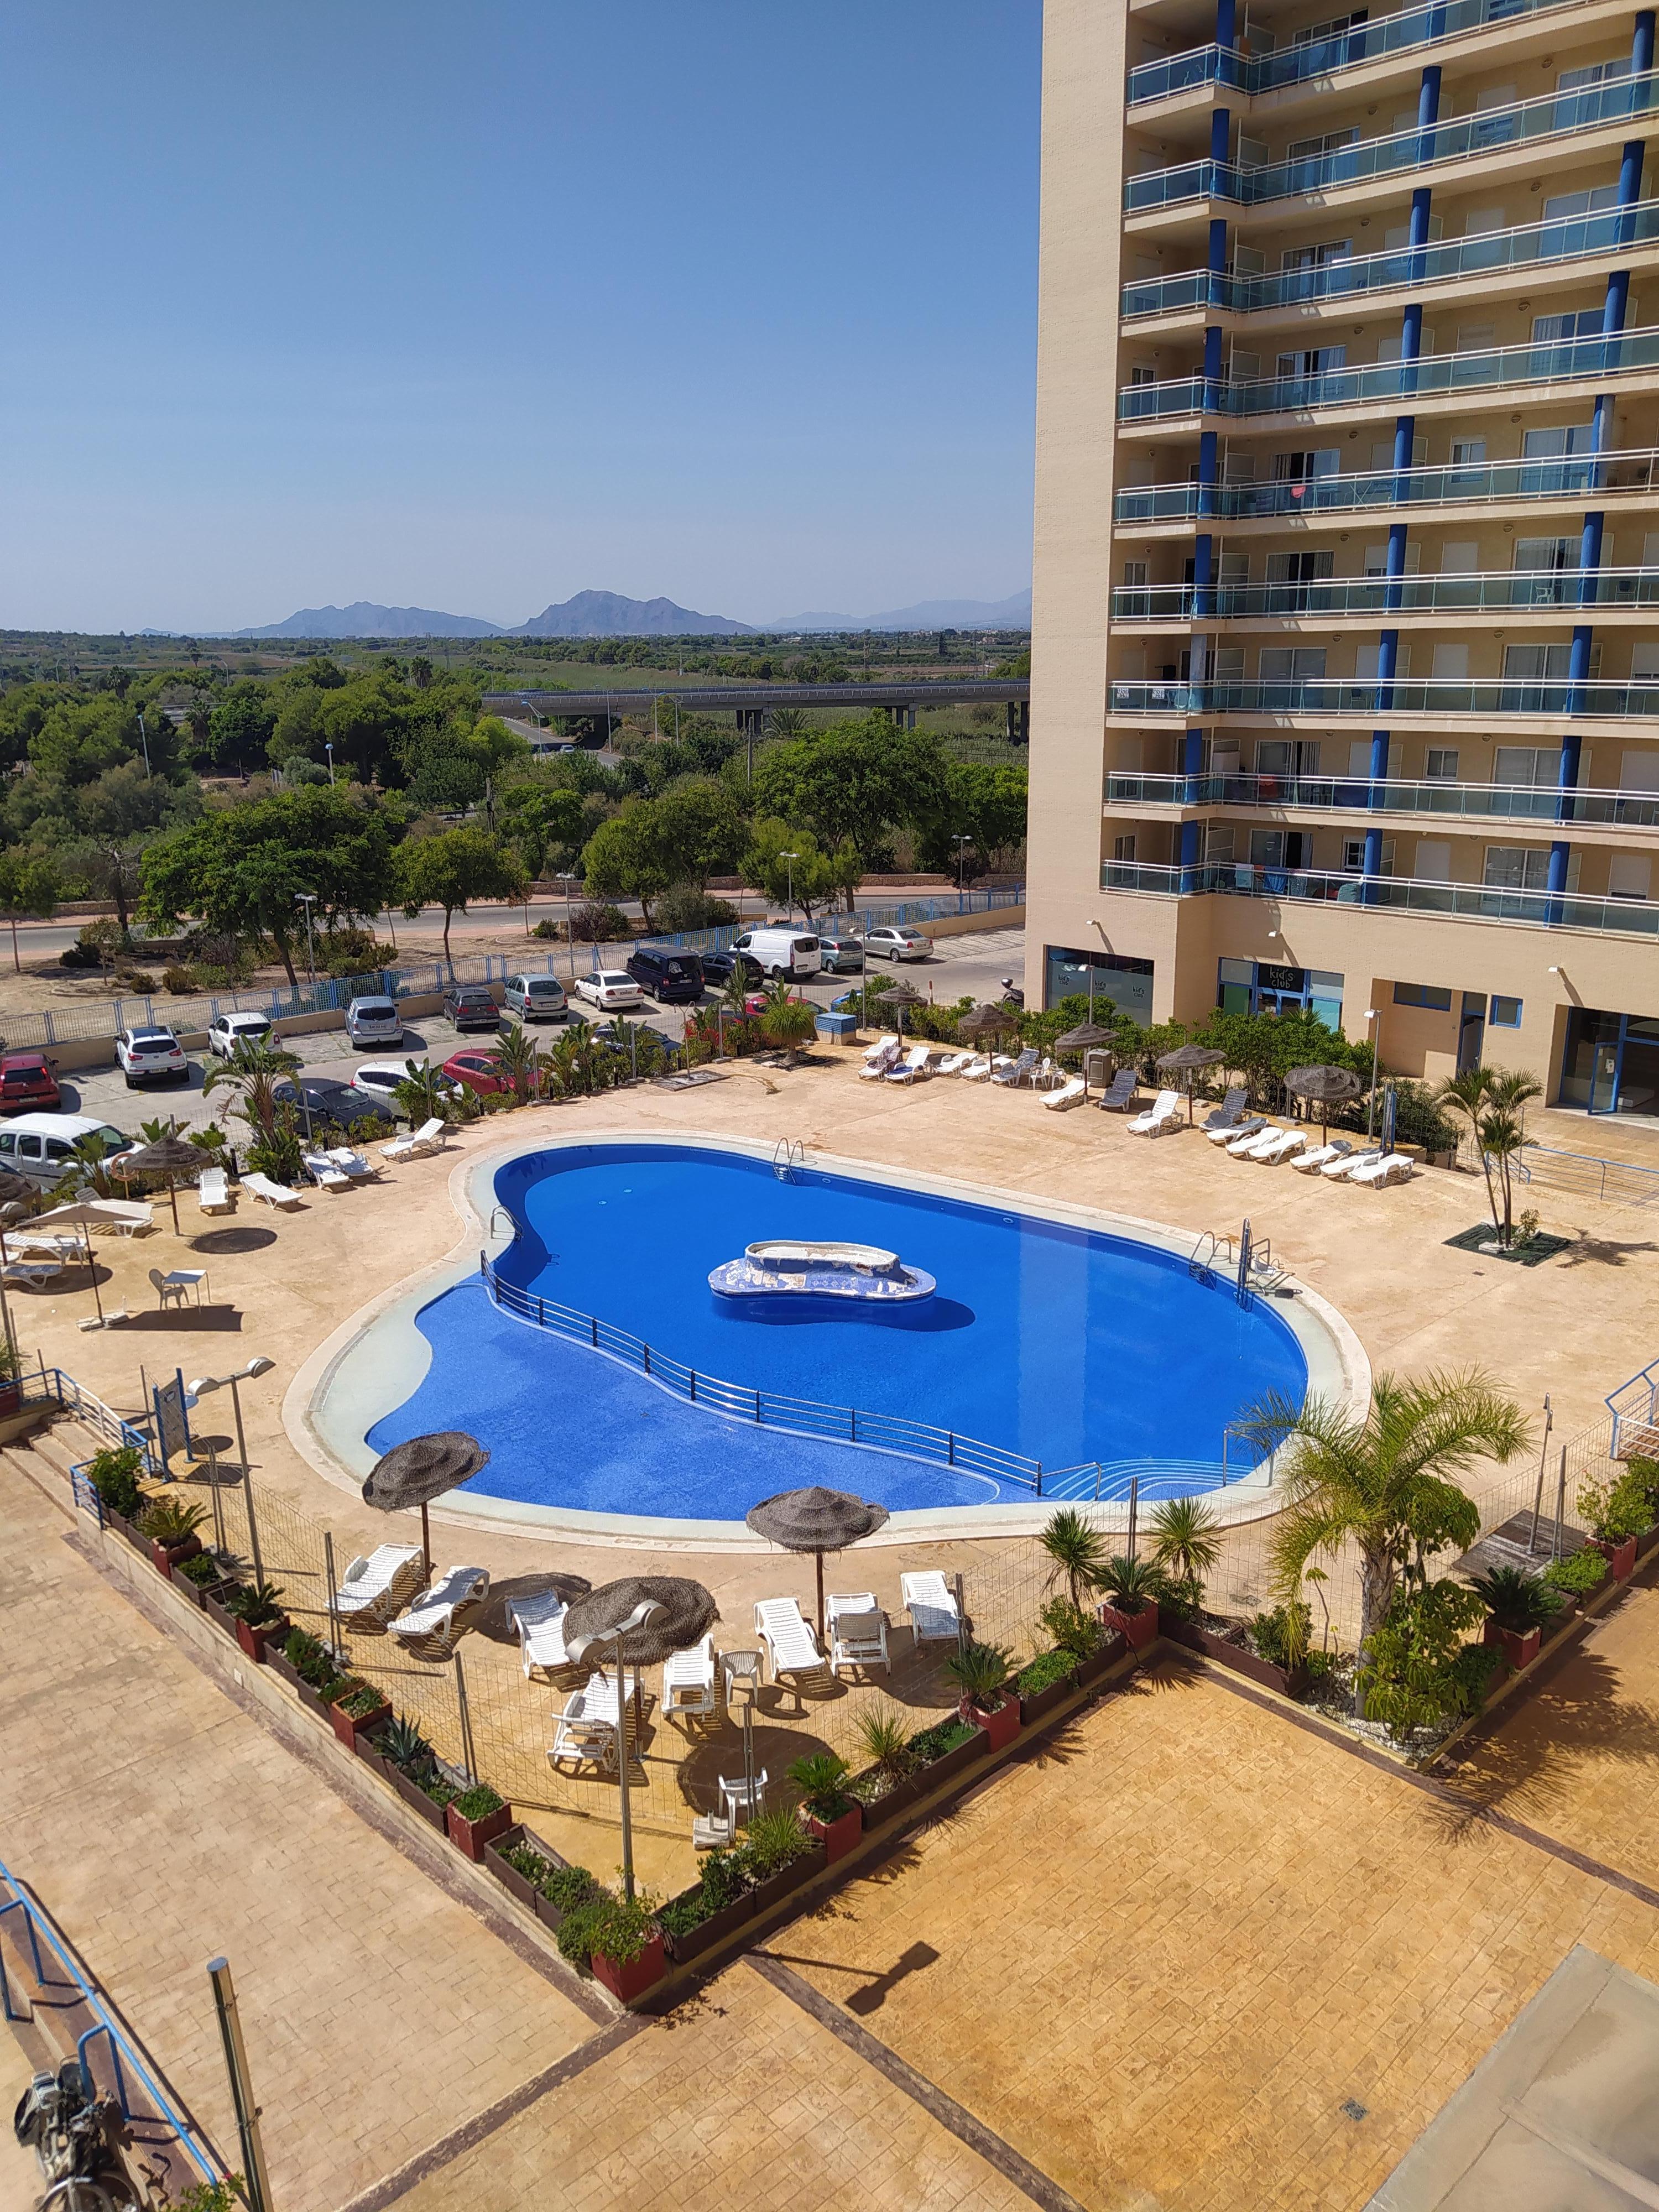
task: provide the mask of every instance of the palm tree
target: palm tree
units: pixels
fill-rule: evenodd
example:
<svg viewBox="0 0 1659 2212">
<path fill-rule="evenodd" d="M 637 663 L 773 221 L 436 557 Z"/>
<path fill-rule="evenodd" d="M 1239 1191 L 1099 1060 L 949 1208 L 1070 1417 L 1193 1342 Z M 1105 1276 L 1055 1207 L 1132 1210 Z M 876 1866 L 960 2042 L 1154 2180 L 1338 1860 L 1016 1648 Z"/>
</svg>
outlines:
<svg viewBox="0 0 1659 2212">
<path fill-rule="evenodd" d="M 1479 1143 L 1480 1126 L 1492 1079 L 1492 1071 L 1483 1066 L 1475 1066 L 1443 1079 L 1433 1095 L 1433 1104 L 1444 1108 L 1466 1121 Z M 1490 1158 L 1482 1146 L 1481 1159 L 1495 1234 L 1499 1231 L 1499 1213 Z"/>
<path fill-rule="evenodd" d="M 1506 1249 L 1512 1241 L 1512 1161 L 1525 1146 L 1524 1106 L 1543 1094 L 1538 1082 L 1527 1074 L 1481 1066 L 1464 1071 L 1443 1081 L 1435 1094 L 1435 1103 L 1449 1108 L 1468 1121 L 1480 1147 L 1495 1237 Z"/>
<path fill-rule="evenodd" d="M 404 1077 L 396 1085 L 392 1095 L 394 1104 L 407 1115 L 412 1128 L 430 1120 L 447 1121 L 452 1113 L 453 1094 L 446 1079 L 428 1063 L 417 1062 L 411 1059 L 406 1061 Z"/>
<path fill-rule="evenodd" d="M 1172 1581 L 1188 1586 L 1196 1598 L 1201 1595 L 1204 1581 L 1215 1568 L 1221 1553 L 1217 1516 L 1199 1500 L 1191 1497 L 1166 1499 L 1157 1507 L 1150 1520 L 1153 1561 Z"/>
<path fill-rule="evenodd" d="M 537 1092 L 544 1062 L 543 1054 L 521 1023 L 515 1023 L 497 1039 L 493 1054 L 501 1075 L 511 1083 L 515 1098 L 521 1104 L 527 1103 Z"/>
<path fill-rule="evenodd" d="M 1065 1577 L 1072 1606 L 1080 1611 L 1085 1592 L 1097 1586 L 1107 1565 L 1108 1550 L 1104 1535 L 1073 1507 L 1057 1509 L 1037 1540 L 1054 1564 L 1049 1578 L 1050 1586 Z"/>
<path fill-rule="evenodd" d="M 1304 1571 L 1316 1555 L 1332 1556 L 1349 1540 L 1359 1551 L 1361 1657 L 1402 1580 L 1421 1583 L 1431 1554 L 1451 1545 L 1465 1550 L 1480 1534 L 1480 1512 L 1456 1480 L 1484 1455 L 1505 1463 L 1527 1446 L 1528 1428 L 1519 1407 L 1478 1369 L 1431 1372 L 1410 1382 L 1383 1372 L 1375 1376 L 1367 1411 L 1359 1415 L 1315 1393 L 1298 1405 L 1273 1393 L 1252 1407 L 1241 1425 L 1243 1436 L 1267 1451 L 1287 1446 L 1280 1485 L 1284 1504 L 1271 1547 L 1277 1591 L 1287 1607 L 1297 1601 Z"/>
<path fill-rule="evenodd" d="M 204 1083 L 204 1096 L 221 1087 L 230 1087 L 240 1095 L 233 1110 L 256 1129 L 263 1141 L 274 1142 L 283 1103 L 275 1096 L 277 1084 L 295 1073 L 302 1064 L 298 1057 L 275 1046 L 241 1042 L 228 1061 L 216 1061 L 206 1070 Z"/>
<path fill-rule="evenodd" d="M 778 976 L 766 986 L 764 995 L 766 1002 L 759 1018 L 761 1031 L 769 1044 L 786 1051 L 786 1066 L 796 1066 L 799 1047 L 814 1034 L 817 1011 L 811 1004 L 792 995 L 787 980 Z"/>
</svg>

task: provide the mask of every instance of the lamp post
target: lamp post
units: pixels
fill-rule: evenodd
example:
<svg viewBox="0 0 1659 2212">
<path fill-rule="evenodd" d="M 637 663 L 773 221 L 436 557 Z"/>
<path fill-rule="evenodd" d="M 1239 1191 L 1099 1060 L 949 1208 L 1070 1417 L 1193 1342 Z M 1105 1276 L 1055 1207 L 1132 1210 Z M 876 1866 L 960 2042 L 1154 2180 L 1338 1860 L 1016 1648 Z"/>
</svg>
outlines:
<svg viewBox="0 0 1659 2212">
<path fill-rule="evenodd" d="M 620 1748 L 619 1764 L 623 1879 L 625 1897 L 631 1904 L 635 1895 L 629 1767 L 629 1695 L 625 1671 L 624 1638 L 640 1628 L 661 1608 L 657 1601 L 643 1600 L 611 1632 L 616 1646 Z"/>
<path fill-rule="evenodd" d="M 256 1582 L 263 1582 L 264 1575 L 243 1420 L 240 1410 L 239 1384 L 241 1380 L 256 1378 L 273 1370 L 276 1362 L 264 1355 L 253 1355 L 244 1367 L 224 1376 L 203 1376 L 188 1384 L 189 1394 L 198 1399 L 226 1386 L 231 1389 L 239 1457 L 249 1532 L 249 1539 Z"/>
<path fill-rule="evenodd" d="M 561 873 L 556 878 L 562 889 L 566 912 L 569 973 L 573 981 L 575 975 L 574 951 L 570 886 L 578 878 L 572 875 Z"/>
<path fill-rule="evenodd" d="M 139 712 L 137 715 L 141 733 L 141 744 L 143 750 L 147 781 L 152 775 L 150 761 L 148 750 L 147 731 L 145 718 L 143 713 Z"/>
<path fill-rule="evenodd" d="M 313 910 L 316 899 L 316 894 L 295 894 L 295 903 L 300 904 L 304 910 L 307 933 L 308 981 L 313 991 L 315 987 L 314 948 L 313 932 Z"/>
<path fill-rule="evenodd" d="M 329 782 L 331 788 L 335 783 L 334 748 L 331 743 L 325 740 L 328 763 Z"/>
<path fill-rule="evenodd" d="M 789 920 L 793 921 L 793 860 L 800 855 L 797 852 L 782 852 L 778 855 L 786 860 L 787 866 L 787 911 Z"/>
<path fill-rule="evenodd" d="M 965 833 L 955 833 L 951 840 L 957 847 L 958 884 L 958 912 L 962 911 L 962 902 L 964 890 L 965 852 L 968 846 L 973 842 L 972 836 Z"/>
<path fill-rule="evenodd" d="M 1380 1063 L 1380 1009 L 1369 1009 L 1365 1017 L 1368 1025 L 1376 1025 L 1371 1039 L 1373 1056 L 1372 1077 L 1368 1100 L 1367 1128 L 1368 1145 L 1373 1135 L 1377 1083 Z"/>
</svg>

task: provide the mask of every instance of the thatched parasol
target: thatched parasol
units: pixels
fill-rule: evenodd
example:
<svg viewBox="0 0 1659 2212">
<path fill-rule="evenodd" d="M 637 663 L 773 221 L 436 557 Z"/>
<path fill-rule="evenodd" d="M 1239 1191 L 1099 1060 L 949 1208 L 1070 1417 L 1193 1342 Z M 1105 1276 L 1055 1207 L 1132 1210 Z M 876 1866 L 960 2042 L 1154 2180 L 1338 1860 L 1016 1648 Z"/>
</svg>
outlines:
<svg viewBox="0 0 1659 2212">
<path fill-rule="evenodd" d="M 715 1599 L 702 1584 L 690 1578 L 647 1576 L 621 1578 L 589 1591 L 568 1605 L 563 1624 L 565 1647 L 573 1662 L 583 1659 L 590 1645 L 614 1636 L 617 1627 L 641 1603 L 652 1603 L 659 1609 L 639 1628 L 629 1632 L 625 1657 L 636 1667 L 659 1664 L 674 1653 L 695 1646 L 719 1617 Z"/>
<path fill-rule="evenodd" d="M 489 1451 L 465 1431 L 441 1431 L 410 1438 L 380 1457 L 362 1486 L 364 1502 L 386 1513 L 405 1510 L 418 1505 L 421 1512 L 422 1554 L 430 1566 L 428 1504 L 477 1474 L 489 1462 Z"/>
<path fill-rule="evenodd" d="M 903 1035 L 903 1014 L 906 1007 L 927 1003 L 906 979 L 901 979 L 875 995 L 878 1003 L 896 1008 L 896 1018 L 900 1034 Z"/>
<path fill-rule="evenodd" d="M 745 1517 L 748 1527 L 787 1550 L 816 1554 L 818 1628 L 822 1638 L 824 1619 L 823 1559 L 825 1553 L 838 1552 L 876 1532 L 890 1517 L 886 1508 L 846 1493 L 817 1486 L 775 1495 L 751 1508 Z"/>
<path fill-rule="evenodd" d="M 125 1178 L 134 1175 L 158 1175 L 165 1177 L 176 1233 L 179 1230 L 175 1188 L 177 1179 L 196 1179 L 211 1163 L 209 1153 L 172 1133 L 116 1162 L 118 1171 Z"/>
<path fill-rule="evenodd" d="M 1320 1107 L 1322 1137 L 1328 1141 L 1328 1110 L 1331 1104 L 1345 1103 L 1358 1097 L 1364 1087 L 1362 1079 L 1352 1069 L 1327 1065 L 1315 1065 L 1291 1069 L 1284 1080 L 1288 1091 Z"/>
<path fill-rule="evenodd" d="M 975 1038 L 1002 1034 L 1017 1026 L 1018 1017 L 1017 1011 L 1007 1005 L 980 1004 L 957 1019 L 957 1029 L 958 1038 Z"/>
<path fill-rule="evenodd" d="M 1189 1125 L 1193 1119 L 1193 1079 L 1198 1071 L 1223 1062 L 1226 1055 L 1222 1050 L 1188 1043 L 1160 1056 L 1156 1064 L 1161 1073 L 1185 1074 Z"/>
<path fill-rule="evenodd" d="M 1055 1039 L 1054 1048 L 1056 1054 L 1083 1055 L 1086 1099 L 1087 1054 L 1092 1050 L 1115 1044 L 1115 1033 L 1089 1018 L 1075 1026 Z"/>
</svg>

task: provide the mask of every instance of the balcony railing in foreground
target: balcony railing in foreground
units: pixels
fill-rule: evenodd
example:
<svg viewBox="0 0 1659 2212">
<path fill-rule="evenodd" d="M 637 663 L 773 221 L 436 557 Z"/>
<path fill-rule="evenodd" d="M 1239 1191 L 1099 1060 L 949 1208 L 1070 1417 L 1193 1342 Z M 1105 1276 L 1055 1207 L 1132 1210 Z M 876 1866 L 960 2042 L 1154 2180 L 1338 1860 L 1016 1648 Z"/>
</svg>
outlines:
<svg viewBox="0 0 1659 2212">
<path fill-rule="evenodd" d="M 1659 903 L 1462 884 L 1313 870 L 1275 868 L 1240 862 L 1203 862 L 1192 866 L 1112 861 L 1102 864 L 1102 890 L 1177 896 L 1217 894 L 1583 930 L 1599 933 L 1659 938 Z"/>
<path fill-rule="evenodd" d="M 1105 778 L 1105 803 L 1115 805 L 1231 805 L 1388 812 L 1444 817 L 1462 817 L 1641 828 L 1659 827 L 1659 793 L 1549 786 L 1464 783 L 1425 779 L 1292 776 L 1241 773 L 1198 775 L 1112 771 Z"/>
<path fill-rule="evenodd" d="M 1145 621 L 1356 615 L 1406 612 L 1659 607 L 1659 569 L 1533 570 L 1322 579 L 1314 580 L 1197 586 L 1180 584 L 1115 587 L 1111 594 L 1111 615 L 1115 620 Z"/>
<path fill-rule="evenodd" d="M 1447 393 L 1559 385 L 1659 368 L 1659 329 L 1644 328 L 1617 333 L 1420 356 L 1410 362 L 1372 362 L 1306 376 L 1232 380 L 1193 375 L 1120 389 L 1119 420 L 1132 422 L 1209 413 L 1233 418 L 1305 412 L 1320 409 L 1417 400 Z"/>
<path fill-rule="evenodd" d="M 1118 679 L 1110 684 L 1110 711 L 1118 714 L 1251 715 L 1412 714 L 1568 714 L 1605 718 L 1659 717 L 1659 680 L 1565 682 L 1493 679 L 1459 682 L 1398 678 L 1384 684 L 1370 678 L 1193 683 Z"/>
<path fill-rule="evenodd" d="M 1553 459 L 1327 474 L 1293 479 L 1201 485 L 1191 481 L 1120 489 L 1114 497 L 1114 520 L 1120 524 L 1211 518 L 1225 520 L 1287 518 L 1394 507 L 1557 498 L 1651 490 L 1659 481 L 1659 447 Z"/>
</svg>

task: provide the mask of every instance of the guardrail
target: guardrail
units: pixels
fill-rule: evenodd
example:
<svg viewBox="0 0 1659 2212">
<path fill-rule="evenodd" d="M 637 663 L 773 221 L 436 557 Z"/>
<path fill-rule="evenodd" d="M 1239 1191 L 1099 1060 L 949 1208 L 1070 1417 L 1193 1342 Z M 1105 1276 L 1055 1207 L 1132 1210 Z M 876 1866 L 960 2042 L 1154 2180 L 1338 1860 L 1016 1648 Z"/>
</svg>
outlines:
<svg viewBox="0 0 1659 2212">
<path fill-rule="evenodd" d="M 38 1377 L 21 1376 L 25 1387 L 38 1387 L 39 1395 L 52 1396 L 65 1411 L 70 1412 L 117 1449 L 137 1448 L 142 1455 L 145 1474 L 154 1476 L 165 1471 L 157 1467 L 148 1432 L 129 1422 L 60 1368 L 47 1368 L 37 1353 Z M 97 1514 L 101 1526 L 101 1506 Z"/>
<path fill-rule="evenodd" d="M 1535 1182 L 1613 1204 L 1650 1206 L 1659 1204 L 1659 1170 L 1540 1145 L 1529 1140 L 1513 1161 L 1515 1171 L 1523 1184 Z"/>
</svg>

